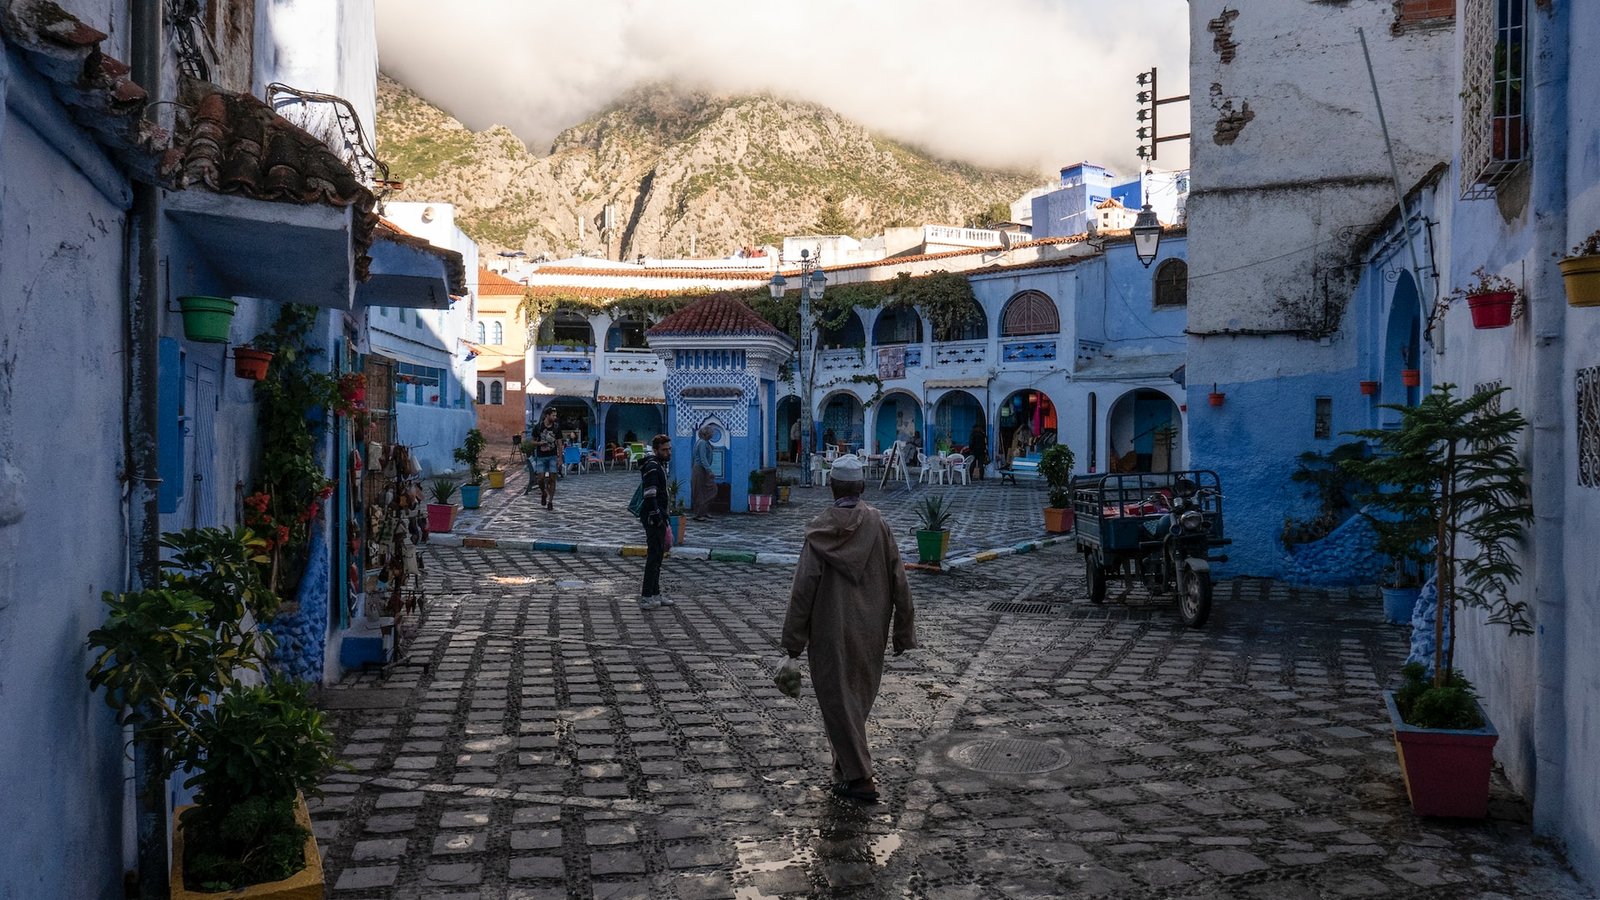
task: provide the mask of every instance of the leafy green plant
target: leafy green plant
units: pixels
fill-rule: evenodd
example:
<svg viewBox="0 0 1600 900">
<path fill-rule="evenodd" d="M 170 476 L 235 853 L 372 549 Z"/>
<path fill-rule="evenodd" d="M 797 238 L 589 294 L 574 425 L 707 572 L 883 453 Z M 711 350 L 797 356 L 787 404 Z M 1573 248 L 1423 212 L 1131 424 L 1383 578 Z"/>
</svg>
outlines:
<svg viewBox="0 0 1600 900">
<path fill-rule="evenodd" d="M 440 476 L 431 480 L 429 486 L 432 502 L 439 505 L 451 505 L 458 489 L 453 479 Z"/>
<path fill-rule="evenodd" d="M 1049 489 L 1049 507 L 1056 509 L 1070 508 L 1071 502 L 1070 488 L 1075 457 L 1070 448 L 1063 444 L 1056 443 L 1045 450 L 1041 456 L 1038 468 L 1040 475 L 1045 479 Z"/>
<path fill-rule="evenodd" d="M 1435 686 L 1427 676 L 1426 666 L 1412 661 L 1401 668 L 1402 683 L 1395 693 L 1395 702 L 1403 720 L 1417 727 L 1444 729 L 1469 730 L 1482 727 L 1484 722 L 1477 705 L 1475 688 L 1458 672 L 1451 671 L 1444 686 Z"/>
<path fill-rule="evenodd" d="M 1600 230 L 1596 230 L 1578 243 L 1572 248 L 1569 257 L 1600 256 Z"/>
<path fill-rule="evenodd" d="M 1297 520 L 1286 517 L 1281 538 L 1286 547 L 1321 540 L 1346 521 L 1354 513 L 1354 497 L 1371 492 L 1371 485 L 1355 477 L 1343 464 L 1346 460 L 1360 460 L 1368 455 L 1368 444 L 1362 440 L 1339 445 L 1326 453 L 1308 451 L 1300 455 L 1299 464 L 1290 477 L 1293 481 L 1304 486 L 1307 497 L 1318 502 L 1318 512 L 1309 519 Z"/>
<path fill-rule="evenodd" d="M 487 443 L 486 439 L 479 429 L 473 428 L 468 431 L 462 446 L 453 450 L 453 457 L 455 461 L 465 464 L 468 468 L 467 484 L 474 485 L 482 485 L 483 475 L 480 466 L 480 457 Z"/>
<path fill-rule="evenodd" d="M 949 523 L 953 516 L 948 502 L 942 494 L 930 494 L 923 497 L 921 501 L 914 509 L 919 525 L 919 531 L 947 531 Z"/>
<path fill-rule="evenodd" d="M 1527 425 L 1518 410 L 1499 411 L 1498 399 L 1507 389 L 1484 390 L 1465 398 L 1457 397 L 1451 384 L 1439 384 L 1414 407 L 1391 405 L 1401 416 L 1400 428 L 1357 431 L 1356 436 L 1373 442 L 1377 454 L 1370 459 L 1348 461 L 1343 465 L 1353 474 L 1379 487 L 1361 500 L 1393 518 L 1389 523 L 1375 517 L 1382 540 L 1387 532 L 1390 547 L 1429 545 L 1438 592 L 1438 613 L 1435 617 L 1434 689 L 1453 685 L 1457 603 L 1486 612 L 1487 623 L 1504 625 L 1514 634 L 1531 634 L 1526 602 L 1511 599 L 1507 590 L 1520 579 L 1522 569 L 1511 553 L 1533 516 L 1526 471 L 1517 454 L 1516 441 Z"/>
<path fill-rule="evenodd" d="M 268 587 L 261 576 L 272 560 L 266 539 L 242 526 L 235 529 L 218 528 L 190 529 L 162 535 L 161 546 L 172 552 L 163 565 L 165 582 L 173 588 L 192 592 L 208 604 L 207 624 L 215 630 L 224 631 L 245 620 L 246 613 L 257 623 L 272 619 L 279 605 L 279 599 Z"/>
<path fill-rule="evenodd" d="M 294 821 L 296 792 L 314 792 L 320 774 L 336 762 L 332 752 L 333 738 L 320 712 L 310 704 L 303 686 L 279 679 L 258 686 L 233 688 L 214 707 L 201 711 L 193 731 L 206 752 L 190 764 L 194 772 L 184 785 L 196 789 L 197 807 L 184 814 L 186 881 L 193 888 L 212 891 L 228 890 L 289 877 L 305 865 L 303 848 L 308 832 Z"/>
<path fill-rule="evenodd" d="M 749 472 L 748 481 L 748 493 L 751 495 L 759 495 L 767 493 L 764 475 L 758 470 Z"/>
<path fill-rule="evenodd" d="M 668 516 L 683 516 L 687 510 L 687 506 L 681 498 L 679 480 L 675 479 L 668 479 Z"/>
</svg>

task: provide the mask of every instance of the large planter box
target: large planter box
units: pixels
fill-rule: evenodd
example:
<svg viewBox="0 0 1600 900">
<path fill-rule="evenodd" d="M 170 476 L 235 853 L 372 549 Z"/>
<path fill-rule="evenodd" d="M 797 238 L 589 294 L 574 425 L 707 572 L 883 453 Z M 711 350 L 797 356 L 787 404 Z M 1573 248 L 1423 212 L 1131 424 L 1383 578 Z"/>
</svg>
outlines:
<svg viewBox="0 0 1600 900">
<path fill-rule="evenodd" d="M 1479 706 L 1486 724 L 1481 729 L 1469 730 L 1426 729 L 1408 725 L 1402 719 L 1395 703 L 1393 692 L 1383 692 L 1391 720 L 1399 762 L 1414 812 L 1422 816 L 1465 818 L 1482 818 L 1486 815 L 1494 747 L 1498 739 L 1497 732 Z"/>
<path fill-rule="evenodd" d="M 325 895 L 323 866 L 314 836 L 308 836 L 304 849 L 306 865 L 300 871 L 286 879 L 251 886 L 237 890 L 217 892 L 192 891 L 185 888 L 183 879 L 184 847 L 181 817 L 192 805 L 178 807 L 174 814 L 172 866 L 170 878 L 170 900 L 322 900 Z M 303 797 L 297 797 L 295 815 L 297 823 L 308 831 L 313 827 Z"/>
<path fill-rule="evenodd" d="M 1045 527 L 1046 532 L 1057 534 L 1070 532 L 1073 528 L 1075 517 L 1074 510 L 1070 508 L 1058 508 L 1048 507 L 1044 509 Z"/>
<path fill-rule="evenodd" d="M 452 528 L 455 511 L 454 504 L 444 504 L 428 503 L 427 508 L 427 520 L 429 532 L 441 534 L 449 532 Z"/>
</svg>

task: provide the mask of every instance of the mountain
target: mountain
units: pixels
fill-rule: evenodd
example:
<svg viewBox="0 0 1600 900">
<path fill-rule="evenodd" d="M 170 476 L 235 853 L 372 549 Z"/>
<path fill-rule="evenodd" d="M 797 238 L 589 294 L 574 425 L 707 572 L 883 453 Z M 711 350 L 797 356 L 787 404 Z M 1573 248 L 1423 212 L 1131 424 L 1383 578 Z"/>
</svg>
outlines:
<svg viewBox="0 0 1600 900">
<path fill-rule="evenodd" d="M 990 170 L 944 160 L 869 133 L 865 128 L 817 105 L 765 96 L 721 97 L 655 85 L 634 91 L 598 114 L 560 134 L 544 157 L 533 154 L 511 131 L 498 125 L 476 133 L 395 80 L 382 76 L 378 96 L 378 155 L 406 187 L 393 198 L 451 202 L 458 207 L 458 224 L 488 252 L 514 248 L 561 258 L 587 250 L 615 258 L 729 255 L 742 247 L 767 243 L 782 235 L 821 231 L 867 236 L 890 226 L 986 222 L 996 209 L 1042 183 L 1039 176 Z M 597 228 L 608 205 L 615 223 L 608 251 Z"/>
</svg>

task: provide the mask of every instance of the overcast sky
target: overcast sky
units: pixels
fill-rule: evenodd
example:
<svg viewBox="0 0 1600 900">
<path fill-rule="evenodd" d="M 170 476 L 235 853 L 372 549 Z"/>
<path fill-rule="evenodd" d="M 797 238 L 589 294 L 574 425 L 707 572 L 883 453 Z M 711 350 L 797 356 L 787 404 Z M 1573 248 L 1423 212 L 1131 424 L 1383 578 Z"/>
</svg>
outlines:
<svg viewBox="0 0 1600 900">
<path fill-rule="evenodd" d="M 1085 158 L 1131 173 L 1135 166 L 1135 74 L 1159 65 L 1162 97 L 1187 92 L 1187 0 L 627 0 L 377 0 L 381 66 L 474 129 L 505 124 L 541 154 L 561 129 L 576 124 L 633 86 L 649 81 L 672 81 L 720 92 L 766 91 L 821 103 L 883 134 L 958 160 L 1049 172 Z M 1161 167 L 1186 166 L 1188 150 L 1181 141 L 1162 145 Z M 1187 132 L 1187 107 L 1173 104 L 1162 134 Z"/>
</svg>

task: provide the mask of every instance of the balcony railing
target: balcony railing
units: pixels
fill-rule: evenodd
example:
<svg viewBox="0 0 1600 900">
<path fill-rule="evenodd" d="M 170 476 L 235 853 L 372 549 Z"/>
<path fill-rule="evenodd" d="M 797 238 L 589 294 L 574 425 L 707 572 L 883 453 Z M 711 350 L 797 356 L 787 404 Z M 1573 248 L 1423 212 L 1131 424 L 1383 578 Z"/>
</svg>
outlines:
<svg viewBox="0 0 1600 900">
<path fill-rule="evenodd" d="M 988 342 L 984 340 L 976 341 L 942 342 L 933 344 L 935 364 L 939 366 L 980 366 L 987 363 Z"/>
<path fill-rule="evenodd" d="M 537 369 L 540 373 L 559 374 L 592 374 L 594 370 L 593 347 L 581 348 L 558 346 L 539 346 L 536 352 L 538 364 Z"/>
<path fill-rule="evenodd" d="M 647 350 L 619 350 L 606 351 L 603 358 L 603 371 L 606 375 L 631 377 L 660 375 L 663 371 L 663 365 L 660 358 L 655 352 Z"/>
<path fill-rule="evenodd" d="M 866 367 L 864 350 L 851 348 L 822 351 L 818 356 L 818 371 L 823 372 L 846 372 L 864 370 Z"/>
<path fill-rule="evenodd" d="M 1002 346 L 1002 358 L 1004 362 L 1022 362 L 1051 361 L 1057 358 L 1057 340 L 1053 338 L 1041 340 L 1016 340 L 1004 342 Z"/>
<path fill-rule="evenodd" d="M 924 226 L 924 239 L 925 243 L 981 247 L 990 247 L 1002 245 L 1001 233 L 995 230 L 960 228 L 948 226 L 930 226 Z"/>
</svg>

